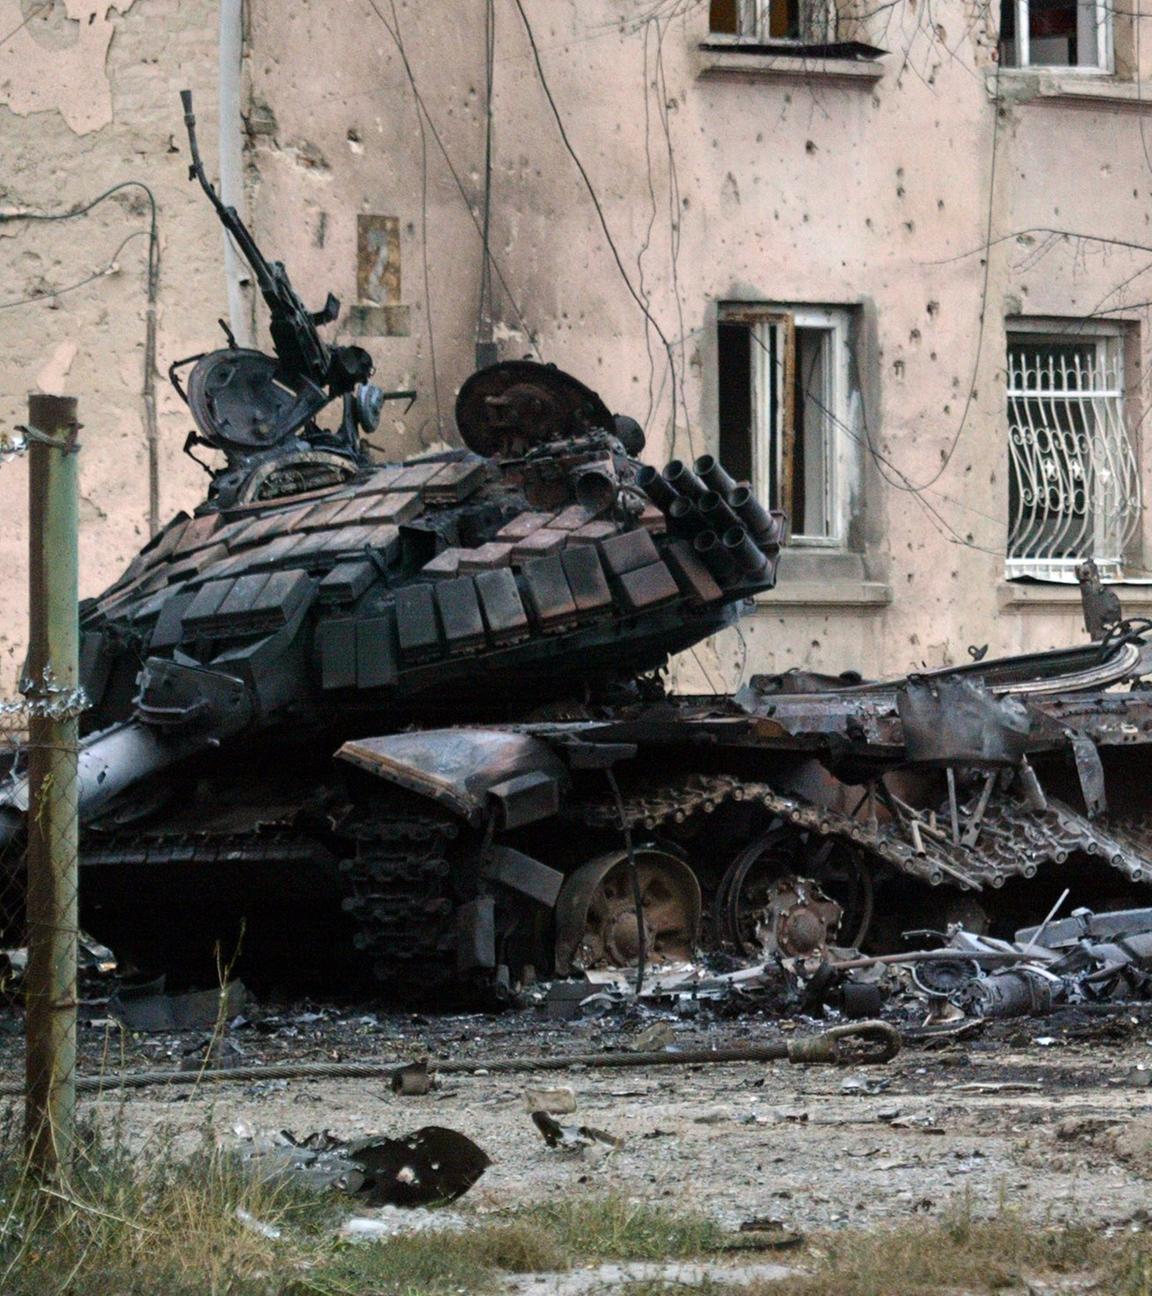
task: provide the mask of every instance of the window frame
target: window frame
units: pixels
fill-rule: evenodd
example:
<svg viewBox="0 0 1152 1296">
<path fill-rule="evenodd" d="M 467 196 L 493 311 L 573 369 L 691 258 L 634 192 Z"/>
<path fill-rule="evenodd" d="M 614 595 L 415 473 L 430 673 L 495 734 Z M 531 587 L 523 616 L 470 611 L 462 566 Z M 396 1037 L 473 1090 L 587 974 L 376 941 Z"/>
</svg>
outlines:
<svg viewBox="0 0 1152 1296">
<path fill-rule="evenodd" d="M 750 333 L 751 424 L 749 429 L 752 484 L 758 499 L 771 500 L 788 513 L 793 523 L 790 544 L 802 548 L 844 551 L 847 546 L 850 464 L 859 397 L 852 383 L 851 342 L 855 306 L 730 302 L 719 305 L 718 323 L 747 325 Z M 795 437 L 794 380 L 796 328 L 826 330 L 823 392 L 819 400 L 825 411 L 823 510 L 827 523 L 827 534 L 810 534 L 800 531 L 792 510 L 790 457 Z M 779 330 L 783 345 L 774 349 L 769 330 Z M 780 395 L 773 413 L 772 396 L 774 382 Z M 792 435 L 786 433 L 791 421 Z"/>
<path fill-rule="evenodd" d="M 737 11 L 736 33 L 709 31 L 709 42 L 715 44 L 762 46 L 767 45 L 794 45 L 799 47 L 816 43 L 834 43 L 837 39 L 837 13 L 834 0 L 799 0 L 801 16 L 805 8 L 822 13 L 825 26 L 824 33 L 783 37 L 771 35 L 771 9 L 773 0 L 735 0 Z"/>
<path fill-rule="evenodd" d="M 1136 502 L 1131 519 L 1119 521 L 1120 537 L 1115 556 L 1097 549 L 1110 524 L 1097 496 L 1086 506 L 1092 509 L 1092 555 L 1106 580 L 1125 580 L 1125 568 L 1137 562 L 1144 514 L 1141 442 L 1138 435 L 1140 422 L 1133 403 L 1138 394 L 1130 380 L 1128 352 L 1132 329 L 1123 322 L 1016 318 L 1005 322 L 1005 446 L 1008 456 L 1008 487 L 1019 470 L 1013 461 L 1012 400 L 1043 402 L 1082 400 L 1087 396 L 1116 403 L 1116 412 L 1111 422 L 1113 435 L 1127 442 L 1118 450 L 1122 460 L 1126 457 Z M 1114 373 L 1114 382 L 1088 388 L 1067 388 L 1048 392 L 1042 388 L 1016 387 L 1013 381 L 1012 349 L 1014 345 L 1082 346 L 1093 343 L 1098 357 L 1103 353 L 1102 373 Z M 1058 584 L 1076 583 L 1075 567 L 1087 554 L 1065 558 L 1012 556 L 1013 532 L 1017 524 L 1010 512 L 1011 494 L 1006 502 L 1005 580 L 1029 579 Z"/>
<path fill-rule="evenodd" d="M 1090 0 L 1095 15 L 1096 59 L 1095 63 L 1058 64 L 1032 63 L 1030 59 L 1029 0 L 1006 0 L 1013 6 L 1015 15 L 1015 61 L 1012 65 L 1001 64 L 1008 71 L 1040 71 L 1092 75 L 1113 75 L 1115 70 L 1114 27 L 1112 10 L 1107 0 Z M 1003 57 L 1003 38 L 998 44 Z"/>
</svg>

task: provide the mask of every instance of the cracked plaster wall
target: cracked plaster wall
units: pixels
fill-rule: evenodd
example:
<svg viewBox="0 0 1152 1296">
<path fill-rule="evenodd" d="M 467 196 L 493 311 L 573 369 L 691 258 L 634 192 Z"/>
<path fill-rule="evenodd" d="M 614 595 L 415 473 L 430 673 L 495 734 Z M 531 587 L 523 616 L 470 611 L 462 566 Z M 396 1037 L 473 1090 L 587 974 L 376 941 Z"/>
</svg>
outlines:
<svg viewBox="0 0 1152 1296">
<path fill-rule="evenodd" d="M 212 0 L 56 0 L 43 7 L 30 0 L 0 0 L 0 36 L 29 21 L 0 47 L 0 126 L 4 163 L 0 176 L 0 210 L 66 211 L 124 179 L 150 184 L 158 201 L 161 265 L 158 311 L 158 369 L 220 337 L 216 319 L 226 311 L 219 230 L 197 189 L 187 183 L 179 89 L 194 88 L 201 128 L 214 167 L 218 5 Z M 78 396 L 83 425 L 81 471 L 81 594 L 92 595 L 111 582 L 147 538 L 148 472 L 142 392 L 146 300 L 147 204 L 139 190 L 126 190 L 81 218 L 56 223 L 0 222 L 0 428 L 25 422 L 27 392 L 38 389 Z M 0 620 L 0 695 L 12 691 L 25 648 L 27 615 L 27 474 L 23 460 L 0 466 Z M 157 377 L 161 519 L 201 497 L 203 475 L 180 451 L 190 420 L 162 377 Z M 90 284 L 62 296 L 13 307 L 6 304 L 64 287 L 111 266 Z"/>
<path fill-rule="evenodd" d="M 623 285 L 578 174 L 561 144 L 511 0 L 498 0 L 492 245 L 508 287 L 496 284 L 495 334 L 503 357 L 539 352 L 597 387 L 612 407 L 646 420 L 652 461 L 716 448 L 715 302 L 736 299 L 855 304 L 862 318 L 861 363 L 869 430 L 878 449 L 916 482 L 931 477 L 959 427 L 970 381 L 974 393 L 954 459 L 923 503 L 888 484 L 862 453 L 861 573 L 894 591 L 889 607 L 820 607 L 786 602 L 799 563 L 786 554 L 780 594 L 681 667 L 684 683 L 731 687 L 743 673 L 795 665 L 883 673 L 963 658 L 969 642 L 1004 652 L 1065 642 L 1080 635 L 1076 611 L 999 611 L 1007 490 L 1002 401 L 1005 313 L 1076 315 L 1090 309 L 1143 264 L 1137 253 L 1080 245 L 998 245 L 990 256 L 987 323 L 976 355 L 983 272 L 978 249 L 991 206 L 993 234 L 1050 224 L 1146 239 L 1149 186 L 1136 113 L 1050 102 L 1008 102 L 997 125 L 986 82 L 992 41 L 963 0 L 941 0 L 929 34 L 910 4 L 881 33 L 859 32 L 893 50 L 875 87 L 700 76 L 705 4 L 658 28 L 641 24 L 650 0 L 526 0 L 558 106 L 599 194 L 624 263 L 674 346 L 680 397 L 673 446 L 669 373 L 659 344 Z M 356 302 L 357 215 L 397 216 L 408 335 L 365 337 L 382 385 L 422 390 L 409 417 L 388 406 L 379 438 L 397 456 L 453 439 L 454 393 L 471 369 L 481 260 L 476 226 L 483 178 L 483 0 L 396 4 L 414 75 L 469 199 L 464 203 L 430 133 L 422 138 L 410 88 L 388 32 L 365 0 L 250 1 L 247 55 L 247 187 L 258 235 L 314 306 L 331 287 L 348 307 Z M 218 227 L 187 177 L 177 90 L 192 85 L 210 170 L 215 171 L 216 4 L 150 0 L 91 6 L 55 0 L 42 27 L 35 18 L 0 51 L 0 123 L 6 150 L 0 205 L 60 210 L 130 176 L 154 185 L 162 214 L 158 366 L 213 344 L 225 305 Z M 103 588 L 146 538 L 147 476 L 140 382 L 144 331 L 144 212 L 130 193 L 76 222 L 0 226 L 1 304 L 73 282 L 104 266 L 129 232 L 115 271 L 60 299 L 0 311 L 0 424 L 21 422 L 29 387 L 61 385 L 80 396 L 84 424 L 82 592 Z M 0 691 L 13 678 L 23 647 L 26 530 L 0 527 Z M 160 380 L 161 517 L 200 498 L 203 478 L 179 450 L 189 420 Z M 1132 361 L 1139 382 L 1148 323 L 1139 280 L 1112 302 L 1141 334 Z M 24 518 L 25 471 L 19 462 L 0 469 L 0 507 L 8 518 Z M 14 29 L 35 5 L 0 0 L 0 33 Z M 949 543 L 925 503 L 974 548 Z M 997 183 L 990 203 L 988 162 L 997 133 Z M 667 121 L 679 190 L 674 195 L 662 117 Z"/>
<path fill-rule="evenodd" d="M 599 389 L 610 407 L 646 420 L 652 462 L 716 449 L 715 303 L 731 299 L 856 305 L 861 317 L 859 357 L 872 444 L 915 483 L 931 479 L 962 424 L 956 455 L 929 493 L 917 497 L 890 485 L 866 451 L 856 447 L 862 496 L 856 576 L 893 590 L 887 607 L 817 606 L 786 601 L 799 573 L 810 587 L 841 579 L 845 564 L 785 554 L 781 585 L 741 626 L 680 664 L 684 684 L 730 687 L 751 671 L 797 666 L 882 674 L 967 659 L 966 645 L 988 643 L 994 655 L 1082 639 L 1078 608 L 1000 609 L 1007 508 L 1007 454 L 1003 402 L 1006 313 L 1083 315 L 1144 263 L 1140 253 L 1089 245 L 1010 242 L 993 247 L 981 344 L 982 244 L 991 207 L 993 237 L 1030 225 L 1052 225 L 1147 240 L 1150 185 L 1137 114 L 1103 105 L 1010 101 L 999 118 L 987 86 L 996 41 L 983 6 L 942 0 L 927 23 L 920 5 L 881 6 L 885 27 L 855 33 L 890 50 L 877 84 L 701 76 L 707 4 L 653 6 L 649 0 L 525 0 L 553 92 L 575 147 L 593 180 L 624 263 L 674 347 L 682 398 L 672 447 L 670 384 L 662 348 L 624 286 L 579 175 L 561 143 L 512 0 L 497 0 L 492 244 L 516 304 L 497 283 L 497 335 L 504 358 L 528 352 L 521 311 L 545 356 Z M 258 225 L 317 303 L 327 287 L 354 301 L 356 213 L 394 214 L 401 221 L 402 299 L 411 304 L 411 336 L 367 338 L 383 385 L 419 387 L 421 400 L 383 432 L 394 452 L 412 453 L 441 436 L 451 442 L 453 395 L 471 369 L 481 257 L 474 221 L 482 191 L 484 126 L 484 0 L 439 4 L 398 0 L 395 8 L 418 86 L 468 195 L 464 203 L 430 133 L 422 140 L 411 91 L 391 36 L 366 0 L 350 0 L 335 19 L 330 4 L 302 0 L 288 12 L 267 0 L 252 0 L 253 200 Z M 1130 379 L 1139 388 L 1148 321 L 1140 279 L 1108 303 L 1140 333 Z M 662 116 L 667 119 L 679 193 L 673 193 Z M 990 201 L 990 157 L 995 134 L 998 178 Z M 440 396 L 434 399 L 429 302 Z M 681 13 L 657 28 L 644 15 Z M 672 260 L 670 210 L 679 250 Z"/>
</svg>

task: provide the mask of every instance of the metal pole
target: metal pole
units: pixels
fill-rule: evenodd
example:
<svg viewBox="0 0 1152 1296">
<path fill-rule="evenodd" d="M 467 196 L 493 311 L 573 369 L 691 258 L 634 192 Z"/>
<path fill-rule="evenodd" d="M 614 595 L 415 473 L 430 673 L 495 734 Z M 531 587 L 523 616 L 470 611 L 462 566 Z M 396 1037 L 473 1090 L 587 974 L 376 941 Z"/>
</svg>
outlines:
<svg viewBox="0 0 1152 1296">
<path fill-rule="evenodd" d="M 25 690 L 29 703 L 29 790 L 26 906 L 29 944 L 26 983 L 26 1138 L 30 1164 L 44 1178 L 55 1178 L 70 1167 L 73 1155 L 75 1103 L 78 822 L 77 817 L 77 757 L 78 723 L 73 701 L 78 682 L 77 544 L 76 398 L 33 394 L 29 396 L 30 642 Z"/>
</svg>

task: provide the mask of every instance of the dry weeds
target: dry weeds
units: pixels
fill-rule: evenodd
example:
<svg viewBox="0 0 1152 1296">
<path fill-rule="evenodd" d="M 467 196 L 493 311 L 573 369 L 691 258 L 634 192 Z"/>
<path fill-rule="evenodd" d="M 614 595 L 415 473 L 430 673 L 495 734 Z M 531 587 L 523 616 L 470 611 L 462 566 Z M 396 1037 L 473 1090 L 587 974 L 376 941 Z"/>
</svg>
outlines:
<svg viewBox="0 0 1152 1296">
<path fill-rule="evenodd" d="M 719 1226 L 704 1216 L 638 1204 L 619 1196 L 565 1198 L 496 1215 L 473 1216 L 467 1229 L 414 1233 L 372 1242 L 348 1241 L 337 1230 L 351 1205 L 345 1200 L 255 1178 L 241 1162 L 218 1149 L 206 1130 L 202 1148 L 190 1157 L 160 1146 L 134 1158 L 89 1138 L 76 1175 L 59 1192 L 38 1187 L 11 1154 L 0 1172 L 0 1287 L 5 1296 L 417 1296 L 494 1292 L 505 1274 L 554 1272 L 610 1260 L 672 1260 L 715 1255 L 725 1242 Z M 798 1277 L 741 1289 L 749 1296 L 973 1296 L 1093 1291 L 1114 1296 L 1152 1296 L 1152 1243 L 1137 1233 L 1110 1237 L 1086 1228 L 1036 1228 L 999 1204 L 986 1219 L 969 1203 L 946 1219 L 886 1231 L 827 1233 L 780 1257 L 802 1273 Z M 716 1285 L 667 1288 L 652 1284 L 628 1288 L 628 1296 L 717 1293 Z M 734 1264 L 755 1259 L 746 1251 L 733 1255 Z"/>
</svg>

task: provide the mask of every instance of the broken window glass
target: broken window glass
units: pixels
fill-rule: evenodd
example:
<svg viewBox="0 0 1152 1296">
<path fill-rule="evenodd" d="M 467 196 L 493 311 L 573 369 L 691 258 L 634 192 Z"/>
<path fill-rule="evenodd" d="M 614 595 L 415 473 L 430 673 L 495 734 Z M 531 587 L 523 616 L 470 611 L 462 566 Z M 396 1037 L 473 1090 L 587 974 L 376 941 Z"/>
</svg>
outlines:
<svg viewBox="0 0 1152 1296">
<path fill-rule="evenodd" d="M 719 455 L 734 474 L 753 483 L 760 496 L 791 515 L 794 540 L 826 545 L 841 543 L 844 535 L 842 466 L 845 444 L 853 445 L 847 357 L 849 311 L 843 308 L 776 308 L 732 304 L 721 309 L 718 332 Z"/>
<path fill-rule="evenodd" d="M 789 40 L 807 43 L 821 43 L 836 40 L 836 26 L 833 6 L 825 0 L 709 0 L 710 33 L 740 37 L 749 43 L 766 43 L 770 41 Z"/>
<path fill-rule="evenodd" d="M 1000 58 L 1002 65 L 1010 68 L 1033 67 L 1073 68 L 1108 70 L 1111 60 L 1111 33 L 1108 8 L 1103 0 L 1001 0 Z"/>
</svg>

